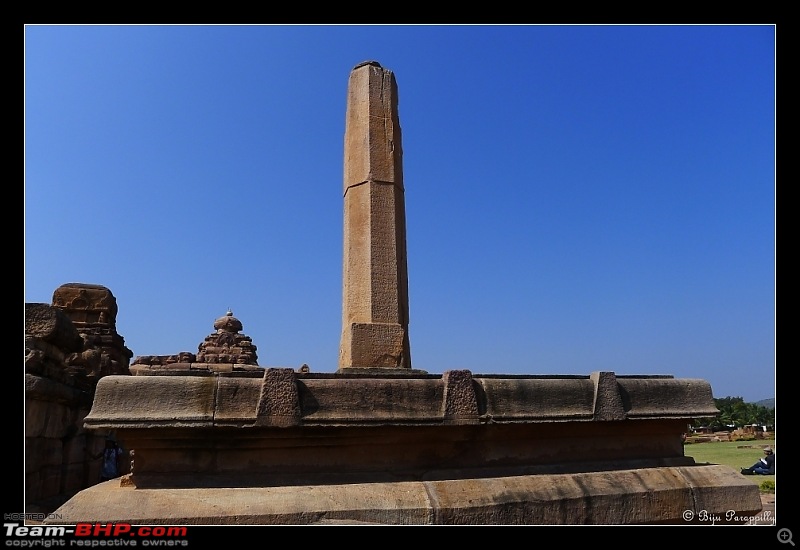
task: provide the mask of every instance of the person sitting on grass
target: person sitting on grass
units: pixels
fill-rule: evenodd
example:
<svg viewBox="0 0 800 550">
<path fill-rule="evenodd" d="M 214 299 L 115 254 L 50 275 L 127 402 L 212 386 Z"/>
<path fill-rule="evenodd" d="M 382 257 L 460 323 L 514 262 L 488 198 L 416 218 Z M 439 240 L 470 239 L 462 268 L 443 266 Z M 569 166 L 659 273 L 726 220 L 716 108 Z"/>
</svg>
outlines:
<svg viewBox="0 0 800 550">
<path fill-rule="evenodd" d="M 775 475 L 775 455 L 771 448 L 764 448 L 764 457 L 763 457 L 749 468 L 744 468 L 740 471 L 744 475 Z"/>
</svg>

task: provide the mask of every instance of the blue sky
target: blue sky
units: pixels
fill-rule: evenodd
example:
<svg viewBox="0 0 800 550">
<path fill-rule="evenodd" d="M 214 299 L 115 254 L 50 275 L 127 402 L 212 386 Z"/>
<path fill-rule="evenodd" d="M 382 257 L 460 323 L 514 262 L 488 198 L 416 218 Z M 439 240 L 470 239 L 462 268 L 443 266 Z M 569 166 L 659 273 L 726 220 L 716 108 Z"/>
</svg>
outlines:
<svg viewBox="0 0 800 550">
<path fill-rule="evenodd" d="M 587 374 L 596 370 L 707 379 L 716 397 L 737 396 L 753 401 L 775 396 L 775 29 L 774 25 L 376 26 L 26 26 L 25 32 L 25 302 L 49 302 L 60 284 L 78 282 L 106 285 L 118 299 L 117 329 L 136 356 L 193 352 L 229 307 L 257 346 L 261 366 L 310 367 L 313 372 L 335 372 L 341 327 L 343 143 L 347 82 L 350 70 L 361 61 L 376 60 L 397 76 L 404 157 L 412 367 L 434 373 L 455 369 L 504 374 Z"/>
</svg>

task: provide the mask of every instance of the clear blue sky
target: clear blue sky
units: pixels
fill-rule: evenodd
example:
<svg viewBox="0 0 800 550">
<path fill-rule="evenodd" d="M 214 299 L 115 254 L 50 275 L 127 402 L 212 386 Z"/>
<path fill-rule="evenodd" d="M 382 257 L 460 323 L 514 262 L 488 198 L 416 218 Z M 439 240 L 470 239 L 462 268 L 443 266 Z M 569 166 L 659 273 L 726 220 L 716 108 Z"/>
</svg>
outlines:
<svg viewBox="0 0 800 550">
<path fill-rule="evenodd" d="M 376 60 L 397 76 L 404 153 L 412 367 L 435 373 L 455 369 L 504 374 L 587 374 L 596 370 L 707 379 L 716 397 L 737 396 L 753 401 L 775 396 L 775 27 L 771 25 L 657 26 L 34 26 L 25 27 L 25 302 L 50 302 L 54 289 L 67 282 L 102 284 L 112 290 L 118 301 L 117 329 L 136 356 L 193 352 L 229 307 L 257 346 L 261 366 L 310 367 L 313 372 L 336 371 L 341 324 L 343 144 L 347 82 L 350 69 L 363 60 Z"/>
</svg>

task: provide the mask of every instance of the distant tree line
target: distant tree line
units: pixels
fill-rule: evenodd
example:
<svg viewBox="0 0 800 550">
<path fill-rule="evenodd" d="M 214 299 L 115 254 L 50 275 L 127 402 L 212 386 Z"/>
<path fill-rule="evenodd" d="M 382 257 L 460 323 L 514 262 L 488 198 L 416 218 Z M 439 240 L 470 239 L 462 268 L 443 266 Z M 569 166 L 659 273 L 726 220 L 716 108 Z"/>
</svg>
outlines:
<svg viewBox="0 0 800 550">
<path fill-rule="evenodd" d="M 770 431 L 774 431 L 775 421 L 775 410 L 755 403 L 746 403 L 742 397 L 730 397 L 714 398 L 715 407 L 721 412 L 715 417 L 701 418 L 695 419 L 692 423 L 693 428 L 708 427 L 715 431 L 720 431 L 738 428 L 749 425 L 768 426 Z"/>
</svg>

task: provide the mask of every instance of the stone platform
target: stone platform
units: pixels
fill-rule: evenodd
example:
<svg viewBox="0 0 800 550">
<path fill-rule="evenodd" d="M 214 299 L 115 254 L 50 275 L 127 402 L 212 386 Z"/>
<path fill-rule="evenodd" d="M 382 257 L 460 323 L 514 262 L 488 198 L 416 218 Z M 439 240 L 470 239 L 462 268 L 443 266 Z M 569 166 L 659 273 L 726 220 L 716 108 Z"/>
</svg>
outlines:
<svg viewBox="0 0 800 550">
<path fill-rule="evenodd" d="M 687 524 L 682 514 L 691 512 L 695 518 L 702 509 L 721 517 L 730 509 L 739 510 L 742 516 L 755 515 L 753 508 L 761 509 L 758 493 L 732 470 L 721 466 L 684 466 L 560 474 L 539 474 L 497 477 L 388 482 L 327 484 L 238 488 L 134 488 L 127 479 L 104 482 L 82 492 L 58 510 L 59 522 L 126 522 L 135 524 L 208 525 L 234 524 L 245 525 L 378 524 L 387 525 L 457 525 L 672 524 Z"/>
<path fill-rule="evenodd" d="M 729 467 L 697 464 L 683 453 L 682 436 L 692 418 L 717 414 L 707 381 L 659 376 L 617 376 L 612 372 L 596 372 L 586 376 L 520 376 L 474 375 L 469 371 L 448 371 L 441 375 L 381 376 L 297 373 L 289 369 L 264 369 L 263 373 L 108 377 L 99 382 L 92 410 L 85 420 L 87 428 L 114 430 L 126 449 L 134 449 L 131 475 L 84 490 L 57 511 L 63 522 L 104 521 L 155 524 L 307 524 L 326 522 L 392 524 L 633 524 L 684 523 L 687 510 L 753 515 L 762 509 L 757 487 Z"/>
</svg>

